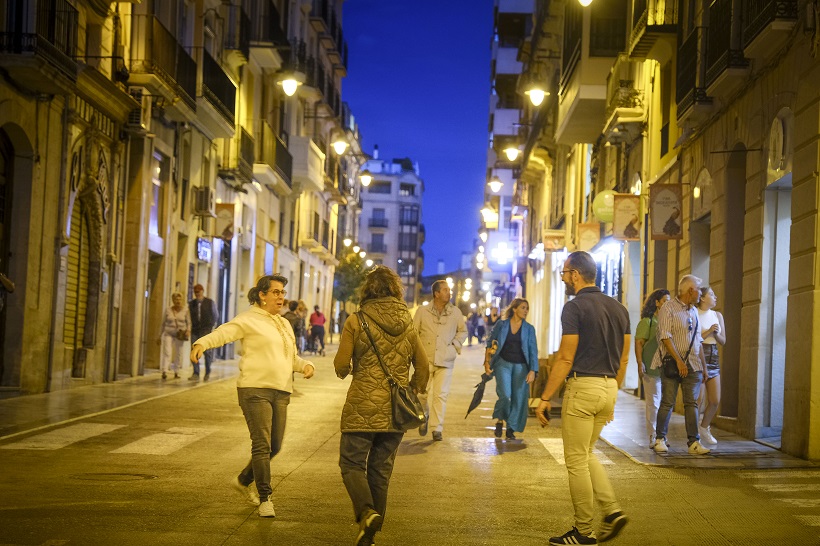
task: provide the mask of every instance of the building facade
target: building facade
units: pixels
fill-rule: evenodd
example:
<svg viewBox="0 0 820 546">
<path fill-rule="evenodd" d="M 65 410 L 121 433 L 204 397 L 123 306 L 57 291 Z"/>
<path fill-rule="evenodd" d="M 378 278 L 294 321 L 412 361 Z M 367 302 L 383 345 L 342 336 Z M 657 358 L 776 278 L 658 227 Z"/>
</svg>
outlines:
<svg viewBox="0 0 820 546">
<path fill-rule="evenodd" d="M 359 244 L 366 253 L 367 258 L 375 264 L 381 264 L 391 267 L 399 274 L 405 289 L 405 299 L 409 307 L 416 305 L 419 299 L 421 273 L 423 269 L 423 252 L 421 248 L 424 241 L 425 230 L 422 220 L 422 198 L 424 190 L 424 182 L 420 176 L 418 164 L 407 158 L 389 160 L 380 160 L 376 149 L 372 158 L 365 162 L 363 168 L 372 174 L 373 179 L 362 194 L 362 204 L 359 229 Z"/>
<path fill-rule="evenodd" d="M 11 3 L 0 20 L 6 38 L 0 47 L 0 65 L 8 75 L 0 85 L 0 174 L 3 189 L 0 270 L 17 284 L 0 316 L 2 388 L 10 394 L 49 391 L 141 374 L 159 365 L 160 321 L 174 291 L 189 299 L 198 282 L 216 302 L 223 322 L 246 307 L 245 295 L 263 273 L 281 273 L 289 279 L 288 295 L 325 308 L 330 307 L 339 206 L 358 193 L 344 163 L 328 152 L 332 140 L 358 134 L 341 97 L 341 80 L 346 73 L 347 49 L 341 27 L 341 2 L 292 0 L 99 2 L 95 0 Z M 290 75 L 302 84 L 292 97 L 278 84 Z M 220 356 L 232 357 L 230 346 Z"/>
</svg>

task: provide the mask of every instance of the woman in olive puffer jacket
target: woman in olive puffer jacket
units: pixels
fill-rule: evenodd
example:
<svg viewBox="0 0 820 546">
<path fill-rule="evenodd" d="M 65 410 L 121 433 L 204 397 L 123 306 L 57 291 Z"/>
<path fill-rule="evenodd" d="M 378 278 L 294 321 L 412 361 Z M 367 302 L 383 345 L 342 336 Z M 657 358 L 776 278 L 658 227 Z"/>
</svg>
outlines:
<svg viewBox="0 0 820 546">
<path fill-rule="evenodd" d="M 403 286 L 397 274 L 388 267 L 379 265 L 368 273 L 362 286 L 359 312 L 346 319 L 334 365 L 337 374 L 341 379 L 352 373 L 353 378 L 344 407 L 341 421 L 340 466 L 344 483 L 353 504 L 354 512 L 359 528 L 356 544 L 366 546 L 372 544 L 374 535 L 381 527 L 386 508 L 388 487 L 395 457 L 404 434 L 393 426 L 390 386 L 367 334 L 362 327 L 362 319 L 366 322 L 381 357 L 393 376 L 403 385 L 410 384 L 417 392 L 426 388 L 429 371 L 428 360 L 413 325 L 411 316 L 403 299 Z M 411 364 L 415 370 L 410 380 Z"/>
</svg>

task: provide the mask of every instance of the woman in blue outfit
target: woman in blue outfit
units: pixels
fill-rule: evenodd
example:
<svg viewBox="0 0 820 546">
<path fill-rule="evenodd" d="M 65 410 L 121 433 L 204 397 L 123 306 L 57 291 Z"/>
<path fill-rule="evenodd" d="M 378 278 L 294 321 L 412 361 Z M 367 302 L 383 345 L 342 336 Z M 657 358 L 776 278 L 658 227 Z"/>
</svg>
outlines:
<svg viewBox="0 0 820 546">
<path fill-rule="evenodd" d="M 529 310 L 528 301 L 522 298 L 515 298 L 505 312 L 503 320 L 498 321 L 488 338 L 484 364 L 485 372 L 495 374 L 498 399 L 495 405 L 493 416 L 497 421 L 495 429 L 495 436 L 501 438 L 504 420 L 507 424 L 506 439 L 515 439 L 514 432 L 523 432 L 528 415 L 529 385 L 533 382 L 538 371 L 538 364 L 536 334 L 534 327 L 525 320 Z"/>
</svg>

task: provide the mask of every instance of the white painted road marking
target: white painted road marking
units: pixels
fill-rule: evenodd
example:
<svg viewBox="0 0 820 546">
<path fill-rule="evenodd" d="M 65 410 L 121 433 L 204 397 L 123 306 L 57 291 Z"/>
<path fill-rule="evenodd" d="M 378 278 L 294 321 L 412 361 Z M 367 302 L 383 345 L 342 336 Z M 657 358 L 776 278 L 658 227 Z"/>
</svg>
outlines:
<svg viewBox="0 0 820 546">
<path fill-rule="evenodd" d="M 81 423 L 74 425 L 37 435 L 6 445 L 0 446 L 0 449 L 29 450 L 56 450 L 81 441 L 116 430 L 126 425 L 116 425 L 92 423 Z"/>
<path fill-rule="evenodd" d="M 746 471 L 738 472 L 738 477 L 745 479 L 787 479 L 810 478 L 815 478 L 820 479 L 820 471 L 814 470 L 791 470 L 789 471 Z"/>
<path fill-rule="evenodd" d="M 125 454 L 168 455 L 215 432 L 217 429 L 177 427 L 173 427 L 164 432 L 151 435 L 131 443 L 118 449 L 112 451 L 109 453 Z"/>
<path fill-rule="evenodd" d="M 802 492 L 807 492 L 820 491 L 820 484 L 756 484 L 754 487 L 767 492 L 779 493 Z"/>
<path fill-rule="evenodd" d="M 775 499 L 781 502 L 787 503 L 800 508 L 816 508 L 820 507 L 820 499 Z"/>
<path fill-rule="evenodd" d="M 563 448 L 563 440 L 560 438 L 539 438 L 540 441 L 559 465 L 565 465 L 564 451 Z M 614 463 L 602 452 L 598 449 L 594 447 L 593 452 L 601 464 L 606 465 L 613 465 Z"/>
<path fill-rule="evenodd" d="M 795 517 L 803 523 L 803 524 L 813 526 L 820 526 L 820 516 L 814 515 L 796 515 Z"/>
</svg>

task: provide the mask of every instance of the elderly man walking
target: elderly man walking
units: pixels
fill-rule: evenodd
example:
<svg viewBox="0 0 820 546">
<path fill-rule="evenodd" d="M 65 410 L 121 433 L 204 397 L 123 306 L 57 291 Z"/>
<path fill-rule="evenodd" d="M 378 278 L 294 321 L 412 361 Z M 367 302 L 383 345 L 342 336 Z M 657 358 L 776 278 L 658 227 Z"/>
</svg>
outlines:
<svg viewBox="0 0 820 546">
<path fill-rule="evenodd" d="M 464 317 L 460 310 L 449 302 L 451 295 L 450 288 L 444 280 L 437 280 L 432 284 L 433 299 L 432 304 L 420 307 L 414 315 L 414 325 L 420 337 L 430 364 L 430 371 L 426 395 L 419 393 L 419 398 L 424 408 L 427 419 L 419 429 L 420 436 L 426 435 L 429 423 L 433 428 L 432 436 L 434 441 L 441 441 L 447 400 L 451 382 L 455 357 L 460 354 L 463 344 L 467 337 Z"/>
<path fill-rule="evenodd" d="M 192 346 L 200 338 L 205 336 L 212 332 L 218 322 L 218 314 L 215 302 L 204 295 L 204 287 L 200 284 L 196 284 L 193 289 L 194 297 L 188 304 L 192 323 Z M 205 367 L 204 381 L 208 381 L 211 370 L 212 357 L 211 350 L 204 351 Z M 200 374 L 199 362 L 197 361 L 193 366 L 193 373 L 188 379 L 194 381 L 199 380 Z"/>
<path fill-rule="evenodd" d="M 685 425 L 688 438 L 688 452 L 692 455 L 705 455 L 711 451 L 701 445 L 698 430 L 698 410 L 697 403 L 705 369 L 705 363 L 701 345 L 703 341 L 698 322 L 698 305 L 702 280 L 692 275 L 686 275 L 679 282 L 677 297 L 665 304 L 658 313 L 658 322 L 657 337 L 661 349 L 655 354 L 651 365 L 652 369 L 662 368 L 662 357 L 668 354 L 674 357 L 678 370 L 678 377 L 668 377 L 661 371 L 662 395 L 656 423 L 656 442 L 653 448 L 656 453 L 668 453 L 666 437 L 673 407 L 677 397 L 678 387 L 681 387 L 684 406 Z"/>
<path fill-rule="evenodd" d="M 630 329 L 628 312 L 619 302 L 604 294 L 595 285 L 597 266 L 590 254 L 580 251 L 570 254 L 561 273 L 567 295 L 576 297 L 565 304 L 562 314 L 562 337 L 556 361 L 550 372 L 536 415 L 544 427 L 549 423 L 546 413 L 551 409 L 550 400 L 566 379 L 561 418 L 565 461 L 568 473 L 570 494 L 574 508 L 575 526 L 564 535 L 550 538 L 549 545 L 593 545 L 614 538 L 627 522 L 626 516 L 622 513 L 607 475 L 593 451 L 602 429 L 613 418 L 618 389 L 623 380 L 628 362 L 630 343 Z M 598 537 L 593 529 L 594 498 L 604 512 L 604 521 Z"/>
</svg>

